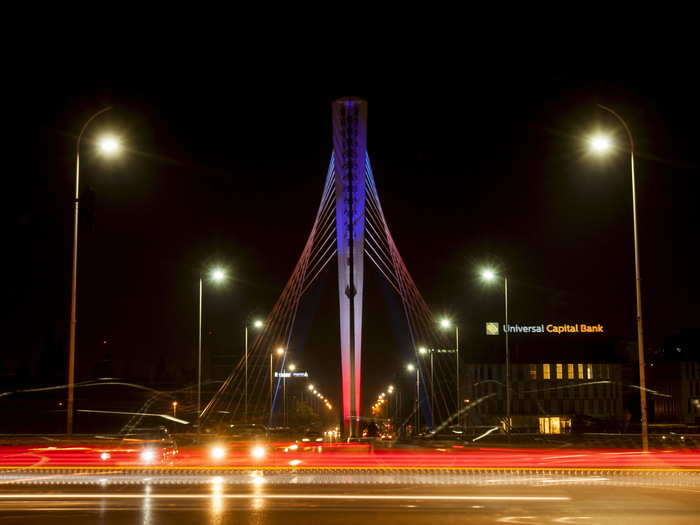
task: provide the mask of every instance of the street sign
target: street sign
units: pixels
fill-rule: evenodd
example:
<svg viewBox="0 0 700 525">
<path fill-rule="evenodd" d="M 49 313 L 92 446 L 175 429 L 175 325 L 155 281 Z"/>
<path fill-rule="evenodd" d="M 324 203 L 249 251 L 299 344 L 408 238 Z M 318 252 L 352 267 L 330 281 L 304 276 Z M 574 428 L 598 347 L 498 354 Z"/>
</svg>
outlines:
<svg viewBox="0 0 700 525">
<path fill-rule="evenodd" d="M 276 372 L 275 371 L 274 376 L 280 378 L 307 378 L 309 377 L 308 372 L 304 371 L 299 371 L 301 372 Z"/>
<path fill-rule="evenodd" d="M 457 353 L 457 349 L 436 349 L 430 348 L 429 347 L 428 352 L 432 353 L 451 354 Z"/>
</svg>

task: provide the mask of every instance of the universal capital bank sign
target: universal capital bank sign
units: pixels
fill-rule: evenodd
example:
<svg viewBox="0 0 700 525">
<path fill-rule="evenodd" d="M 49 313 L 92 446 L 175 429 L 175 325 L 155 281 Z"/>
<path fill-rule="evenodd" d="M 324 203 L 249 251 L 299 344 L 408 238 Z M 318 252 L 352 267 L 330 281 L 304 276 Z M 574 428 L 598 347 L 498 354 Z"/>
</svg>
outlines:
<svg viewBox="0 0 700 525">
<path fill-rule="evenodd" d="M 555 323 L 531 325 L 509 324 L 502 324 L 499 328 L 499 323 L 495 322 L 486 322 L 486 335 L 515 334 L 601 334 L 605 332 L 604 325 L 600 324 L 587 324 L 583 323 L 567 324 L 555 324 Z"/>
</svg>

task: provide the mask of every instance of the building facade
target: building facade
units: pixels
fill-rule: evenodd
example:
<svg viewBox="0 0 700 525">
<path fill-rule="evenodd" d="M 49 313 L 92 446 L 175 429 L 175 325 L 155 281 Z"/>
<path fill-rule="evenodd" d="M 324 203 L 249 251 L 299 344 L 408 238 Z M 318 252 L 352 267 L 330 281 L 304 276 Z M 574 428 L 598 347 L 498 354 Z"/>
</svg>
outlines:
<svg viewBox="0 0 700 525">
<path fill-rule="evenodd" d="M 511 424 L 514 431 L 550 433 L 562 433 L 574 431 L 623 431 L 625 424 L 625 413 L 623 408 L 622 365 L 615 363 L 562 362 L 511 364 Z M 506 406 L 505 387 L 506 383 L 505 364 L 482 364 L 466 364 L 465 369 L 466 380 L 465 391 L 469 403 L 475 403 L 468 416 L 471 425 L 505 424 Z"/>
</svg>

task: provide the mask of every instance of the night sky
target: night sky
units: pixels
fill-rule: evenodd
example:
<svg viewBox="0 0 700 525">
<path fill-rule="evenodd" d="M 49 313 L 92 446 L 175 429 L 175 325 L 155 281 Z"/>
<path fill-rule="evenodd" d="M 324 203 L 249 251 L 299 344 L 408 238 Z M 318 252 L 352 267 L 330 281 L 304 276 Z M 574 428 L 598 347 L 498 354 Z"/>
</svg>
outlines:
<svg viewBox="0 0 700 525">
<path fill-rule="evenodd" d="M 148 382 L 192 383 L 195 363 L 197 274 L 213 262 L 227 266 L 234 278 L 222 289 L 205 289 L 205 352 L 242 352 L 245 315 L 266 315 L 292 271 L 313 222 L 331 152 L 331 100 L 352 94 L 368 100 L 368 147 L 387 220 L 409 270 L 435 313 L 449 315 L 460 323 L 465 360 L 487 360 L 491 343 L 482 333 L 485 320 L 502 320 L 502 292 L 479 284 L 476 273 L 485 262 L 507 271 L 511 286 L 511 322 L 534 323 L 551 321 L 603 323 L 612 337 L 634 340 L 634 278 L 628 157 L 621 152 L 604 161 L 585 154 L 584 139 L 592 129 L 610 129 L 621 142 L 625 137 L 615 121 L 595 107 L 598 102 L 615 108 L 628 122 L 636 138 L 642 276 L 648 347 L 662 347 L 669 336 L 691 333 L 697 346 L 700 286 L 697 277 L 699 179 L 697 79 L 672 68 L 634 72 L 621 68 L 564 71 L 553 68 L 494 68 L 450 73 L 421 67 L 405 75 L 326 84 L 310 78 L 214 68 L 132 69 L 122 65 L 107 73 L 88 68 L 39 90 L 46 77 L 36 74 L 19 85 L 18 107 L 31 102 L 32 110 L 25 119 L 34 147 L 27 163 L 13 165 L 6 206 L 10 211 L 6 240 L 3 333 L 0 369 L 7 378 L 22 373 L 26 384 L 59 383 L 64 376 L 68 326 L 75 135 L 91 113 L 108 104 L 115 108 L 92 124 L 82 151 L 82 200 L 79 266 L 78 379 L 108 374 Z M 332 265 L 302 308 L 293 356 L 329 392 L 339 385 L 337 290 Z M 374 271 L 366 277 L 365 386 L 381 389 L 410 357 L 397 302 Z M 91 149 L 89 139 L 107 128 L 122 137 L 127 150 L 118 160 L 102 160 Z M 530 360 L 538 360 L 537 343 L 529 345 Z"/>
</svg>

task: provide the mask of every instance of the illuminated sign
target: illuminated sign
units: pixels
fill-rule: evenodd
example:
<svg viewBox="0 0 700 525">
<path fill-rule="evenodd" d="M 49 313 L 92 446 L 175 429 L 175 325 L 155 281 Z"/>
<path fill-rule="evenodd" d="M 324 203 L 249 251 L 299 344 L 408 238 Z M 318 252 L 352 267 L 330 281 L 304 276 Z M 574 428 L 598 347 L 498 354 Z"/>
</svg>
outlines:
<svg viewBox="0 0 700 525">
<path fill-rule="evenodd" d="M 304 371 L 300 372 L 275 372 L 274 375 L 275 377 L 284 378 L 295 378 L 297 377 L 308 378 L 308 372 Z"/>
<path fill-rule="evenodd" d="M 604 325 L 600 324 L 587 324 L 583 323 L 567 324 L 557 324 L 553 323 L 532 325 L 506 324 L 501 325 L 499 331 L 499 324 L 494 322 L 486 322 L 486 335 L 500 335 L 500 333 L 515 334 L 591 334 L 601 334 L 605 332 Z"/>
</svg>

